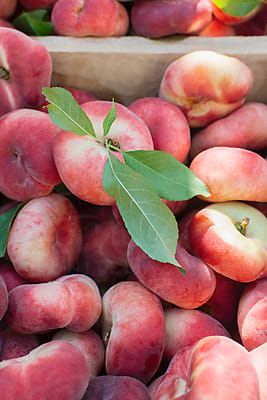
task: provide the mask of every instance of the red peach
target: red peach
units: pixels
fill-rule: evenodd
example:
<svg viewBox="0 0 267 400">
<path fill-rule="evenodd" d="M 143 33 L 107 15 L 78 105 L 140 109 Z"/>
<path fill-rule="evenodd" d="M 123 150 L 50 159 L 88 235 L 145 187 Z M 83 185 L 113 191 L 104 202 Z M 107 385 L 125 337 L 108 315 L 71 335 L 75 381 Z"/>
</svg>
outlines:
<svg viewBox="0 0 267 400">
<path fill-rule="evenodd" d="M 0 96 L 1 100 L 0 109 L 0 116 L 18 108 L 29 107 L 39 107 L 43 102 L 43 97 L 41 93 L 42 88 L 50 85 L 52 70 L 52 61 L 47 49 L 41 43 L 14 29 L 4 28 L 0 28 L 0 45 L 1 49 L 0 62 Z"/>
<path fill-rule="evenodd" d="M 209 37 L 218 37 L 235 36 L 235 30 L 231 27 L 223 23 L 215 18 L 213 18 L 211 22 L 202 30 L 198 33 L 198 36 Z"/>
<path fill-rule="evenodd" d="M 57 34 L 61 35 L 78 37 L 91 36 L 103 37 L 112 36 L 123 36 L 128 32 L 129 20 L 126 9 L 116 0 L 85 0 L 81 2 L 80 0 L 58 0 L 53 9 L 51 17 L 54 28 Z"/>
<path fill-rule="evenodd" d="M 267 362 L 266 364 L 267 356 L 267 343 L 265 343 L 250 352 L 250 358 L 256 370 L 258 377 L 259 381 L 260 395 L 260 399 L 262 400 L 266 400 L 267 398 L 267 382 L 266 378 L 267 372 Z"/>
<path fill-rule="evenodd" d="M 238 325 L 240 336 L 244 345 L 249 351 L 261 345 L 267 341 L 267 321 L 266 317 L 267 313 L 267 279 L 261 279 L 247 286 L 240 299 L 238 310 Z"/>
<path fill-rule="evenodd" d="M 155 150 L 159 150 L 168 152 L 181 162 L 185 161 L 190 148 L 190 129 L 187 120 L 179 108 L 168 102 L 159 98 L 142 98 L 131 103 L 128 108 L 137 115 L 145 122 L 149 129 L 153 140 Z"/>
<path fill-rule="evenodd" d="M 215 146 L 223 146 L 243 148 L 254 150 L 260 150 L 267 147 L 267 106 L 260 103 L 248 103 L 243 106 L 228 116 L 213 123 L 193 136 L 190 153 L 193 158 L 202 151 Z"/>
<path fill-rule="evenodd" d="M 237 200 L 263 202 L 267 202 L 267 160 L 260 156 L 254 152 L 245 149 L 226 147 L 213 147 L 202 152 L 194 158 L 190 166 L 191 171 L 207 185 L 211 195 L 210 197 L 199 197 L 210 202 L 225 202 L 233 200 Z"/>
<path fill-rule="evenodd" d="M 65 327 L 74 332 L 83 332 L 91 328 L 99 318 L 101 313 L 101 299 L 98 288 L 92 279 L 83 275 L 76 274 L 62 277 L 55 281 L 39 284 L 28 284 L 17 287 L 10 292 L 9 297 L 9 307 L 6 316 L 6 321 L 11 328 L 19 333 L 41 333 Z"/>
<path fill-rule="evenodd" d="M 17 4 L 17 0 L 0 0 L 0 18 L 5 18 L 3 19 L 9 18 L 14 14 Z"/>
<path fill-rule="evenodd" d="M 236 400 L 260 400 L 258 378 L 255 370 L 250 360 L 249 353 L 240 345 L 227 337 L 219 336 L 210 336 L 200 340 L 192 347 L 182 349 L 173 359 L 166 373 L 161 381 L 153 400 L 170 400 L 174 399 L 189 400 L 223 400 L 227 399 Z"/>
<path fill-rule="evenodd" d="M 140 35 L 152 38 L 158 38 L 175 34 L 186 34 L 195 33 L 202 29 L 211 21 L 212 15 L 212 9 L 210 1 L 204 0 L 136 0 L 134 3 L 131 14 L 131 21 L 134 31 L 139 35 Z"/>
<path fill-rule="evenodd" d="M 50 8 L 58 1 L 56 0 L 18 0 L 24 9 L 28 10 L 43 9 Z"/>
<path fill-rule="evenodd" d="M 26 284 L 27 282 L 21 276 L 17 274 L 13 267 L 7 263 L 0 263 L 0 276 L 4 279 L 7 289 L 8 293 L 9 292 L 14 288 L 23 284 Z"/>
<path fill-rule="evenodd" d="M 14 29 L 14 27 L 10 22 L 5 20 L 5 19 L 0 18 L 0 27 L 9 28 Z"/>
<path fill-rule="evenodd" d="M 100 337 L 92 330 L 87 331 L 82 333 L 76 333 L 69 331 L 66 329 L 62 329 L 53 336 L 53 340 L 62 340 L 67 341 L 76 346 L 83 354 L 87 361 L 89 368 L 91 378 L 97 376 L 101 371 L 104 365 L 104 361 L 105 355 L 104 345 Z"/>
<path fill-rule="evenodd" d="M 61 179 L 71 192 L 81 199 L 97 205 L 113 205 L 116 201 L 104 191 L 102 183 L 102 178 L 104 167 L 108 157 L 107 151 L 103 145 L 103 129 L 102 125 L 105 117 L 111 109 L 111 102 L 103 101 L 97 101 L 93 102 L 85 103 L 82 107 L 91 120 L 96 131 L 96 135 L 99 143 L 91 137 L 87 136 L 78 136 L 70 132 L 62 131 L 55 137 L 53 152 L 56 165 Z M 105 138 L 117 143 L 121 150 L 153 150 L 153 142 L 149 131 L 145 123 L 132 112 L 120 104 L 116 104 L 117 117 L 109 133 Z M 114 155 L 120 157 L 119 153 L 114 151 Z"/>
<path fill-rule="evenodd" d="M 115 400 L 119 399 L 136 400 L 150 400 L 150 395 L 149 397 L 148 391 L 144 384 L 136 379 L 131 377 L 121 376 L 100 376 L 90 381 L 86 392 L 82 400 Z"/>
<path fill-rule="evenodd" d="M 210 205 L 195 214 L 192 219 L 189 228 L 190 244 L 194 254 L 201 259 L 215 271 L 231 279 L 241 282 L 250 282 L 255 280 L 263 274 L 267 266 L 267 251 L 266 247 L 267 223 L 266 217 L 257 209 L 240 202 L 229 202 Z M 245 223 L 244 231 L 241 232 L 239 226 Z"/>
<path fill-rule="evenodd" d="M 162 263 L 151 259 L 131 240 L 128 248 L 128 260 L 130 267 L 141 283 L 164 300 L 177 306 L 189 309 L 197 308 L 207 302 L 214 292 L 216 283 L 213 271 L 199 259 L 191 255 L 178 244 L 176 252 L 176 259 L 185 270 L 184 276 L 177 267 L 166 263 Z"/>
<path fill-rule="evenodd" d="M 44 196 L 48 194 L 53 190 L 54 186 L 61 182 L 54 162 L 52 152 L 52 141 L 60 129 L 53 124 L 48 115 L 35 110 L 22 109 L 8 113 L 0 119 L 0 138 L 1 142 L 0 153 L 0 191 L 9 198 L 19 201 L 27 201 L 33 198 Z"/>
<path fill-rule="evenodd" d="M 10 232 L 7 247 L 8 254 L 17 273 L 27 280 L 32 281 L 43 282 L 54 279 L 70 271 L 79 257 L 82 243 L 82 236 L 79 218 L 76 210 L 68 199 L 58 194 L 53 193 L 48 196 L 32 200 L 25 205 L 19 212 L 15 219 Z"/>
<path fill-rule="evenodd" d="M 161 97 L 179 106 L 185 114 L 188 119 L 190 126 L 195 127 L 205 126 L 209 123 L 225 116 L 241 106 L 244 102 L 247 95 L 253 84 L 253 78 L 251 70 L 242 62 L 238 59 L 210 51 L 195 51 L 184 56 L 169 65 L 164 74 L 160 87 L 160 97 Z"/>
<path fill-rule="evenodd" d="M 196 310 L 186 310 L 175 308 L 170 308 L 165 311 L 165 318 L 166 334 L 164 354 L 164 358 L 169 362 L 173 356 L 184 347 L 189 347 L 193 345 L 199 340 L 208 336 L 229 336 L 229 334 L 225 328 L 216 320 L 203 312 Z"/>
<path fill-rule="evenodd" d="M 1 321 L 7 310 L 8 306 L 8 293 L 6 285 L 4 280 L 0 275 L 0 321 Z"/>
<path fill-rule="evenodd" d="M 253 18 L 260 10 L 262 6 L 261 2 L 257 4 L 256 5 L 252 11 L 251 11 L 247 14 L 243 16 L 235 16 L 228 14 L 223 10 L 218 7 L 213 3 L 213 12 L 216 18 L 221 21 L 225 24 L 232 25 L 238 25 L 243 23 Z"/>
<path fill-rule="evenodd" d="M 159 366 L 162 357 L 164 345 L 164 317 L 162 307 L 157 297 L 137 282 L 120 282 L 108 290 L 103 297 L 103 335 L 104 339 L 107 344 L 106 353 L 106 369 L 108 374 L 115 375 L 122 375 L 134 377 L 146 383 L 153 377 Z"/>
<path fill-rule="evenodd" d="M 29 400 L 29 395 L 32 399 L 53 400 L 80 400 L 85 392 L 89 381 L 90 374 L 85 357 L 83 355 L 77 347 L 68 342 L 58 340 L 43 345 L 35 349 L 27 355 L 18 359 L 14 359 L 0 362 L 0 391 L 2 400 Z"/>
<path fill-rule="evenodd" d="M 107 220 L 88 228 L 84 236 L 83 246 L 80 259 L 78 263 L 77 271 L 90 276 L 98 283 L 109 283 L 111 284 L 125 277 L 129 274 L 129 270 L 127 258 L 127 249 L 130 237 L 125 227 L 121 224 L 116 222 L 115 219 L 110 216 Z"/>
<path fill-rule="evenodd" d="M 3 342 L 2 351 L 0 351 L 0 361 L 16 358 L 22 357 L 26 355 L 34 349 L 39 346 L 39 341 L 37 335 L 23 335 L 15 332 L 7 328 L 3 333 Z"/>
</svg>

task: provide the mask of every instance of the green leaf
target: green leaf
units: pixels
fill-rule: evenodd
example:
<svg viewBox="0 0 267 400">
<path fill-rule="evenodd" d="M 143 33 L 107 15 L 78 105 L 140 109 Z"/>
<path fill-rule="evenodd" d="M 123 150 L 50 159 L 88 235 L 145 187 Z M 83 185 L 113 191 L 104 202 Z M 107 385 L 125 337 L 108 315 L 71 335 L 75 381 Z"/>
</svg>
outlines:
<svg viewBox="0 0 267 400">
<path fill-rule="evenodd" d="M 135 151 L 123 152 L 124 159 L 127 165 L 145 177 L 155 189 L 159 196 L 165 199 L 175 201 L 187 200 L 197 195 L 202 195 L 206 197 L 210 196 L 209 190 L 203 182 L 193 174 L 191 170 L 168 153 L 163 151 L 143 151 Z"/>
<path fill-rule="evenodd" d="M 12 21 L 13 25 L 18 29 L 27 34 L 37 36 L 45 36 L 53 34 L 53 26 L 49 19 L 49 15 L 48 10 L 42 9 L 38 9 L 40 10 L 36 10 L 29 12 L 23 12 L 17 17 Z"/>
<path fill-rule="evenodd" d="M 49 115 L 52 121 L 59 127 L 67 131 L 72 132 L 80 136 L 84 136 L 87 135 L 95 137 L 95 132 L 92 123 L 86 114 L 74 98 L 71 93 L 63 88 L 57 87 L 51 88 L 43 88 L 42 92 L 50 104 L 48 106 Z"/>
<path fill-rule="evenodd" d="M 246 16 L 247 15 L 260 5 L 263 1 L 261 0 L 213 0 L 213 1 L 217 7 L 227 14 L 238 17 Z"/>
<path fill-rule="evenodd" d="M 62 183 L 60 184 L 56 186 L 55 186 L 53 191 L 56 193 L 60 194 L 64 196 L 71 196 L 72 194 L 66 186 Z"/>
<path fill-rule="evenodd" d="M 103 182 L 104 190 L 116 199 L 118 208 L 123 219 L 126 227 L 134 242 L 149 256 L 157 261 L 170 263 L 178 267 L 183 271 L 175 258 L 175 254 L 178 237 L 178 227 L 174 216 L 168 208 L 160 199 L 148 182 L 139 174 L 134 171 L 126 165 L 122 163 L 113 155 L 109 152 L 109 157 L 105 165 L 103 176 Z"/>
<path fill-rule="evenodd" d="M 10 209 L 4 213 L 0 215 L 0 257 L 4 257 L 6 250 L 8 239 L 12 223 L 18 212 L 24 205 L 24 203 L 19 203 L 18 205 Z"/>
<path fill-rule="evenodd" d="M 112 100 L 112 104 L 110 112 L 108 113 L 103 122 L 103 127 L 104 137 L 107 136 L 110 131 L 112 124 L 115 122 L 116 118 L 116 108 L 115 103 L 113 98 Z"/>
</svg>

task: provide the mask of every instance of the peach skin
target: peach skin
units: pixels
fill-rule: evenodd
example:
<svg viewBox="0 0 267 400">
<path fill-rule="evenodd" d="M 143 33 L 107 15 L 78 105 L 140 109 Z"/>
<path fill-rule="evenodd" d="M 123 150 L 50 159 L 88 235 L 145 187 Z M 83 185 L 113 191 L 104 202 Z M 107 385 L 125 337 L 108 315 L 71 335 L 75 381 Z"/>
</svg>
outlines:
<svg viewBox="0 0 267 400">
<path fill-rule="evenodd" d="M 17 0 L 0 0 L 0 18 L 8 19 L 9 18 L 13 15 L 16 9 L 17 5 Z"/>
<path fill-rule="evenodd" d="M 250 351 L 267 342 L 267 321 L 266 317 L 267 313 L 267 278 L 261 279 L 247 286 L 240 299 L 238 310 L 238 326 L 241 339 L 244 346 Z"/>
<path fill-rule="evenodd" d="M 20 334 L 15 332 L 10 329 L 6 329 L 3 333 L 3 342 L 2 349 L 0 352 L 0 361 L 8 360 L 25 356 L 35 348 L 39 346 L 39 340 L 37 335 L 26 335 Z"/>
<path fill-rule="evenodd" d="M 197 133 L 193 136 L 190 154 L 192 158 L 204 150 L 212 147 L 221 146 L 244 148 L 252 150 L 261 150 L 267 147 L 267 105 L 260 103 L 247 103 L 237 110 L 228 116 L 224 118 L 214 122 L 203 130 Z"/>
<path fill-rule="evenodd" d="M 18 0 L 19 2 L 25 10 L 29 10 L 42 9 L 51 8 L 54 6 L 57 1 L 58 0 Z"/>
<path fill-rule="evenodd" d="M 1 321 L 5 314 L 7 310 L 8 306 L 8 293 L 6 285 L 4 280 L 0 275 L 0 321 Z"/>
<path fill-rule="evenodd" d="M 102 331 L 104 340 L 107 344 L 106 353 L 106 370 L 109 375 L 120 375 L 129 376 L 140 380 L 145 383 L 149 382 L 156 372 L 159 366 L 163 352 L 165 335 L 164 320 L 164 316 L 161 304 L 158 298 L 138 282 L 121 282 L 110 288 L 104 295 L 103 300 Z"/>
<path fill-rule="evenodd" d="M 210 51 L 196 51 L 185 55 L 168 66 L 163 76 L 160 87 L 160 97 L 173 103 L 179 106 L 186 116 L 191 127 L 199 127 L 208 125 L 208 124 L 229 114 L 243 104 L 247 95 L 253 84 L 253 78 L 251 70 L 242 62 L 235 58 Z"/>
<path fill-rule="evenodd" d="M 206 184 L 211 195 L 208 197 L 199 197 L 208 202 L 225 202 L 235 200 L 263 202 L 267 202 L 267 160 L 254 152 L 246 149 L 227 147 L 213 147 L 202 152 L 194 158 L 190 166 L 191 171 Z"/>
<path fill-rule="evenodd" d="M 256 370 L 258 377 L 259 381 L 260 395 L 260 400 L 266 400 L 267 398 L 267 382 L 266 378 L 267 374 L 267 364 L 266 362 L 267 358 L 267 342 L 259 346 L 250 352 L 250 358 Z"/>
<path fill-rule="evenodd" d="M 229 202 L 227 203 L 219 203 L 207 206 L 195 214 L 191 220 L 189 228 L 189 234 L 191 247 L 195 255 L 201 259 L 214 270 L 220 274 L 239 282 L 251 282 L 261 277 L 267 266 L 267 250 L 266 246 L 267 228 L 267 219 L 260 211 L 255 208 L 240 202 Z"/>
<path fill-rule="evenodd" d="M 235 36 L 235 30 L 230 26 L 226 25 L 220 21 L 215 18 L 213 18 L 211 22 L 202 30 L 198 33 L 198 36 L 209 37 L 220 37 L 231 36 Z"/>
<path fill-rule="evenodd" d="M 181 110 L 168 102 L 158 98 L 142 98 L 131 103 L 128 108 L 137 115 L 145 122 L 149 129 L 153 140 L 155 150 L 159 150 L 168 152 L 179 161 L 184 162 L 189 152 L 191 142 L 190 135 L 190 129 L 187 121 Z"/>
</svg>

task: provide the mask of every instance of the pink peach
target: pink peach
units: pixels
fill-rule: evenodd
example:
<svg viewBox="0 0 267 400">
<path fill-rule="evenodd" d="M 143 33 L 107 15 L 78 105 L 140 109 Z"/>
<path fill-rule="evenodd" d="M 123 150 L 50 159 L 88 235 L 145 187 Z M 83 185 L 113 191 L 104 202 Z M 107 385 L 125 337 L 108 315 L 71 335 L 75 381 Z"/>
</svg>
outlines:
<svg viewBox="0 0 267 400">
<path fill-rule="evenodd" d="M 7 328 L 3 333 L 3 342 L 2 351 L 0 351 L 0 361 L 12 359 L 22 357 L 28 354 L 34 349 L 39 346 L 39 338 L 35 335 L 23 335 L 15 332 Z"/>
</svg>

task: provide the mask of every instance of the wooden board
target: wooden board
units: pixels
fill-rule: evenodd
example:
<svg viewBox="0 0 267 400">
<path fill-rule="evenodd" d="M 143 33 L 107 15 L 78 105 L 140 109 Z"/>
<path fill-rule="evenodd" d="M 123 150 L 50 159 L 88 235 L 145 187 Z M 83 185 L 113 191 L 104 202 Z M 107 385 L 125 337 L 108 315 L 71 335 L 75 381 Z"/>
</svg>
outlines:
<svg viewBox="0 0 267 400">
<path fill-rule="evenodd" d="M 47 47 L 52 56 L 54 73 L 53 78 L 53 84 L 67 85 L 90 90 L 101 98 L 106 99 L 114 98 L 118 101 L 127 104 L 137 98 L 157 95 L 160 82 L 165 69 L 172 61 L 189 52 L 197 50 L 211 50 L 237 57 L 248 65 L 252 69 L 255 81 L 253 89 L 249 97 L 250 100 L 267 102 L 267 37 L 238 37 L 216 38 L 198 38 L 194 37 L 182 38 L 170 38 L 162 40 L 153 40 L 136 37 L 110 38 L 69 38 L 52 36 L 37 39 Z"/>
</svg>

